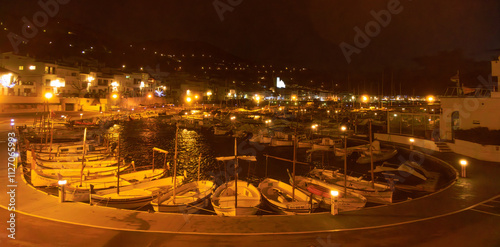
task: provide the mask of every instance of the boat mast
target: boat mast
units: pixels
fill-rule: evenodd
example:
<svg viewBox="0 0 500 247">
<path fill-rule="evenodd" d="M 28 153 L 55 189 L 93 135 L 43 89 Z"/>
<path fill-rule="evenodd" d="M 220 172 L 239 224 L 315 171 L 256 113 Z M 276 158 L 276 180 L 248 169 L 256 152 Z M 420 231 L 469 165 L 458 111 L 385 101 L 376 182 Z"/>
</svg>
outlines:
<svg viewBox="0 0 500 247">
<path fill-rule="evenodd" d="M 198 177 L 197 175 L 198 179 L 197 178 L 198 181 L 198 183 L 200 179 L 200 175 L 201 163 L 201 155 L 202 155 L 200 152 L 198 163 Z"/>
<path fill-rule="evenodd" d="M 298 120 L 296 117 L 296 124 L 294 140 L 293 157 L 293 161 L 292 180 L 292 201 L 296 200 L 295 199 L 295 177 L 296 159 L 296 154 L 297 138 Z M 298 105 L 298 110 L 297 115 L 300 111 L 300 102 Z M 311 137 L 312 139 L 312 134 Z"/>
<path fill-rule="evenodd" d="M 344 197 L 348 196 L 347 195 L 347 132 L 345 132 L 344 141 L 344 153 L 345 151 L 344 158 Z"/>
<path fill-rule="evenodd" d="M 297 127 L 295 130 L 294 146 L 293 153 L 293 162 L 292 179 L 292 201 L 296 200 L 295 199 L 295 178 L 296 158 L 296 154 L 297 136 Z"/>
<path fill-rule="evenodd" d="M 117 150 L 118 148 L 117 153 L 118 158 L 117 163 L 117 193 L 118 195 L 120 191 L 119 189 L 120 173 L 120 135 L 118 132 L 118 139 Z"/>
<path fill-rule="evenodd" d="M 371 173 L 371 178 L 372 186 L 373 190 L 375 188 L 374 183 L 374 171 L 373 153 L 373 149 L 372 132 L 372 119 L 369 119 L 369 130 L 370 150 L 370 155 Z"/>
<path fill-rule="evenodd" d="M 176 124 L 175 141 L 175 145 L 174 162 L 174 171 L 173 178 L 174 182 L 173 193 L 173 203 L 175 206 L 176 186 L 176 175 L 177 161 L 177 157 L 178 139 L 178 124 Z"/>
<path fill-rule="evenodd" d="M 51 122 L 51 129 L 50 134 L 51 132 L 49 151 L 49 160 L 52 159 L 52 155 L 51 150 L 52 152 L 53 135 L 53 122 Z"/>
<path fill-rule="evenodd" d="M 82 186 L 83 182 L 82 183 L 83 179 L 83 172 L 85 165 L 85 149 L 87 128 L 85 128 L 84 133 L 83 145 L 82 160 L 81 170 L 80 183 L 80 187 Z"/>
<path fill-rule="evenodd" d="M 238 179 L 238 165 L 237 148 L 237 139 L 235 136 L 234 147 L 235 165 L 235 215 L 237 215 L 237 199 L 238 191 L 237 192 L 238 185 L 237 187 Z"/>
</svg>

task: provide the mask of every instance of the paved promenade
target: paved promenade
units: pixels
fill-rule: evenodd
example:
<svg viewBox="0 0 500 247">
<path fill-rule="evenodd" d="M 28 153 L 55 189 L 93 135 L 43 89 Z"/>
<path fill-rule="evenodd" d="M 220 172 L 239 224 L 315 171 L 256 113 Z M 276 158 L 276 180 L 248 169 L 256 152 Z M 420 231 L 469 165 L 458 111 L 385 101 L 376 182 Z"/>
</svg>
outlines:
<svg viewBox="0 0 500 247">
<path fill-rule="evenodd" d="M 287 244 L 292 246 L 370 246 L 371 240 L 361 237 L 374 232 L 388 232 L 385 234 L 396 234 L 403 229 L 420 225 L 419 231 L 428 231 L 437 224 L 440 228 L 432 232 L 448 228 L 465 227 L 469 223 L 461 221 L 471 217 L 468 221 L 481 220 L 478 224 L 485 227 L 481 232 L 486 235 L 477 241 L 485 241 L 493 246 L 500 244 L 500 164 L 479 161 L 468 158 L 467 178 L 459 178 L 447 188 L 428 196 L 396 204 L 364 209 L 359 211 L 347 212 L 335 216 L 325 213 L 295 216 L 269 216 L 225 217 L 202 215 L 189 215 L 140 212 L 93 206 L 87 204 L 70 202 L 60 203 L 58 198 L 36 190 L 24 182 L 21 176 L 21 169 L 17 170 L 16 178 L 17 184 L 15 201 L 18 237 L 22 238 L 22 242 L 8 239 L 5 229 L 0 234 L 0 246 L 17 245 L 32 246 L 33 242 L 23 230 L 30 229 L 39 224 L 65 228 L 84 232 L 88 231 L 103 235 L 110 234 L 114 236 L 123 232 L 139 238 L 148 238 L 147 234 L 162 239 L 161 243 L 165 244 L 173 236 L 185 238 L 178 245 L 190 246 L 191 241 L 209 241 L 207 246 L 222 246 L 216 244 L 221 242 L 225 246 L 243 246 L 258 241 L 274 246 L 282 246 L 292 239 L 297 239 L 299 244 Z M 0 186 L 4 187 L 3 191 L 9 190 L 7 176 L 7 151 L 6 132 L 0 138 L 0 158 L 2 164 L 0 168 Z M 1 224 L 7 225 L 9 213 L 7 209 L 9 202 L 9 194 L 0 192 Z M 458 161 L 461 157 L 455 154 L 436 154 L 439 158 L 448 161 L 458 169 Z M 343 236 L 356 237 L 356 241 L 345 238 L 333 240 L 329 236 Z M 92 241 L 90 246 L 101 246 L 111 243 L 101 244 Z M 61 244 L 79 243 L 66 239 Z M 467 246 L 463 240 L 454 246 Z M 410 246 L 419 243 L 417 237 Z M 435 243 L 439 243 L 441 238 L 434 238 Z M 466 237 L 470 238 L 481 237 L 477 235 Z M 46 239 L 49 243 L 51 239 L 44 235 Z M 472 218 L 471 213 L 479 215 Z M 86 237 L 95 239 L 95 235 Z M 476 229 L 467 233 L 475 233 Z M 53 235 L 58 236 L 56 230 Z"/>
</svg>

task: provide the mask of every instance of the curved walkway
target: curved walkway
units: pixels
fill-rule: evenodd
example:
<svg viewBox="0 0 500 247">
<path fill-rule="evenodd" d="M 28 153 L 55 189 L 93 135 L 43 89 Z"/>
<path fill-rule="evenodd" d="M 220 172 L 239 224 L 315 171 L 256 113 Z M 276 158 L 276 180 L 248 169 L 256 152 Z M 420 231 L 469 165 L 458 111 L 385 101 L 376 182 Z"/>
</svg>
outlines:
<svg viewBox="0 0 500 247">
<path fill-rule="evenodd" d="M 333 216 L 328 213 L 292 216 L 268 216 L 226 217 L 203 215 L 164 214 L 132 211 L 93 206 L 87 204 L 66 202 L 59 204 L 59 199 L 34 189 L 24 182 L 18 169 L 16 174 L 15 201 L 16 213 L 77 225 L 116 230 L 155 233 L 178 233 L 196 235 L 258 235 L 333 232 L 394 226 L 433 219 L 461 212 L 474 207 L 500 195 L 500 188 L 498 180 L 500 173 L 500 168 L 499 164 L 480 161 L 469 159 L 468 178 L 460 178 L 454 183 L 445 189 L 431 195 L 416 199 L 407 202 L 343 213 Z M 7 176 L 7 166 L 3 165 L 0 169 L 0 184 L 9 190 Z M 453 165 L 460 157 L 454 154 L 435 154 Z M 9 194 L 0 192 L 0 207 L 7 209 L 9 202 Z M 3 141 L 0 145 L 0 160 L 7 160 L 7 143 Z"/>
</svg>

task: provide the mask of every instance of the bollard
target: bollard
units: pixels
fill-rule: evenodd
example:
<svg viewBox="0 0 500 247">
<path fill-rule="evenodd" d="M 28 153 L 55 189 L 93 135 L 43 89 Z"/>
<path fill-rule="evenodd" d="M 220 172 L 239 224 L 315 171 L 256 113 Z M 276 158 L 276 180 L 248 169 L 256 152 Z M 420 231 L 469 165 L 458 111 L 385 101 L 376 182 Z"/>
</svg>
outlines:
<svg viewBox="0 0 500 247">
<path fill-rule="evenodd" d="M 337 191 L 333 191 L 332 189 L 331 194 L 331 214 L 333 215 L 337 215 L 338 213 L 337 199 L 338 197 L 339 192 Z"/>
<path fill-rule="evenodd" d="M 59 194 L 59 202 L 62 203 L 65 201 L 65 186 L 67 182 L 66 180 L 59 180 L 58 183 L 60 185 Z"/>
</svg>

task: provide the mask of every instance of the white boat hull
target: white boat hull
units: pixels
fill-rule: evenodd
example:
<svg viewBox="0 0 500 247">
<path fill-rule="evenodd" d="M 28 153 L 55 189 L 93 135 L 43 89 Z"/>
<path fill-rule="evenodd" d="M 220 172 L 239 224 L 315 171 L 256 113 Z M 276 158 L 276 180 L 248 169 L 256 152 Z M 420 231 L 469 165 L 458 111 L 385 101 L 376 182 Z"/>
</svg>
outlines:
<svg viewBox="0 0 500 247">
<path fill-rule="evenodd" d="M 235 216 L 252 215 L 256 213 L 260 204 L 261 200 L 261 195 L 259 191 L 252 185 L 247 182 L 239 180 L 237 182 L 238 191 L 237 208 L 235 208 L 235 181 L 231 181 L 222 185 L 218 187 L 212 195 L 211 199 L 212 205 L 217 215 L 224 216 Z"/>
</svg>

